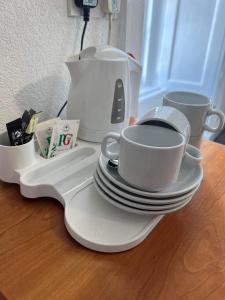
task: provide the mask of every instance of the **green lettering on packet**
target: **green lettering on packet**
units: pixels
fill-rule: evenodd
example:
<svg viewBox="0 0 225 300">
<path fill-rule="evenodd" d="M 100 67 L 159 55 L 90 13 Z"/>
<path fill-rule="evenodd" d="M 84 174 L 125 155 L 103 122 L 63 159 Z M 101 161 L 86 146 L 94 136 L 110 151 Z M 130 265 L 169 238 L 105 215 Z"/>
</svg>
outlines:
<svg viewBox="0 0 225 300">
<path fill-rule="evenodd" d="M 48 158 L 51 158 L 56 156 L 56 152 L 57 146 L 54 142 L 51 149 L 50 155 L 48 155 Z"/>
<path fill-rule="evenodd" d="M 35 132 L 38 142 L 42 155 L 44 158 L 48 158 L 49 149 L 51 141 L 52 134 L 55 126 L 56 122 L 59 119 L 52 119 L 38 124 L 36 132 Z"/>
</svg>

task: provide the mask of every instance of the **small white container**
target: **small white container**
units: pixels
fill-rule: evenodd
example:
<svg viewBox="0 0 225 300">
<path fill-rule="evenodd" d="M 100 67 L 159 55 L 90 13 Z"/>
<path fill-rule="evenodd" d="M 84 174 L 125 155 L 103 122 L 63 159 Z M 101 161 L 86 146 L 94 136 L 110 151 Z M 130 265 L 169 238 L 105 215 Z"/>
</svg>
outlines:
<svg viewBox="0 0 225 300">
<path fill-rule="evenodd" d="M 19 183 L 19 175 L 16 170 L 25 168 L 32 165 L 35 161 L 35 154 L 34 139 L 25 144 L 17 146 L 11 146 L 10 143 L 7 132 L 0 135 L 0 180 L 7 182 L 15 183 Z"/>
</svg>

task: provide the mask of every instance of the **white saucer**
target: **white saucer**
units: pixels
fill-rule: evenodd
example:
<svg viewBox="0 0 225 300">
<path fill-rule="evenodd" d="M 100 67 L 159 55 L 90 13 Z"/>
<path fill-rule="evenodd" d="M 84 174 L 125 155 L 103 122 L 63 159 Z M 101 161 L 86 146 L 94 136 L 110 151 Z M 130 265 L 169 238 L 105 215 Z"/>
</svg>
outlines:
<svg viewBox="0 0 225 300">
<path fill-rule="evenodd" d="M 194 167 L 186 163 L 186 160 L 183 161 L 181 167 L 179 175 L 177 181 L 173 184 L 162 191 L 158 192 L 150 192 L 137 189 L 129 185 L 122 179 L 118 173 L 117 168 L 108 167 L 108 159 L 101 154 L 100 153 L 99 161 L 99 165 L 104 175 L 115 185 L 121 189 L 127 191 L 136 195 L 143 196 L 150 198 L 163 198 L 172 197 L 184 194 L 191 191 L 200 184 L 203 177 L 203 171 L 200 165 Z M 115 152 L 114 147 L 115 149 L 115 144 L 112 144 L 108 147 L 111 147 L 110 151 Z"/>
<path fill-rule="evenodd" d="M 67 229 L 73 238 L 84 246 L 93 250 L 104 252 L 116 252 L 125 251 L 134 247 L 141 243 L 158 223 L 161 220 L 162 216 L 155 217 L 151 216 L 142 216 L 131 214 L 113 206 L 103 199 L 99 193 L 96 190 L 92 182 L 91 182 L 75 194 L 71 200 L 66 204 L 65 211 L 65 222 Z"/>
<path fill-rule="evenodd" d="M 142 204 L 138 202 L 135 202 L 131 200 L 128 199 L 130 198 L 125 198 L 118 195 L 109 189 L 103 182 L 96 171 L 94 175 L 94 178 L 99 187 L 100 188 L 101 188 L 103 192 L 109 196 L 113 200 L 119 201 L 120 203 L 130 207 L 139 209 L 144 210 L 148 210 L 159 211 L 159 210 L 163 212 L 163 210 L 173 209 L 174 208 L 179 207 L 186 202 L 187 197 L 177 203 L 168 204 L 164 205 L 146 204 Z M 195 192 L 198 189 L 194 190 L 190 196 L 192 196 Z M 162 202 L 160 201 L 162 200 L 158 200 L 158 203 Z"/>
<path fill-rule="evenodd" d="M 129 199 L 129 201 L 133 201 L 142 204 L 147 204 L 164 206 L 166 204 L 180 203 L 182 201 L 193 194 L 193 192 L 200 186 L 198 185 L 193 189 L 191 191 L 180 196 L 171 197 L 163 198 L 157 198 L 142 196 L 137 195 L 124 190 L 116 186 L 111 182 L 109 180 L 103 173 L 101 170 L 99 165 L 98 164 L 96 170 L 99 177 L 104 184 L 105 188 L 106 187 L 114 193 L 123 198 Z"/>
<path fill-rule="evenodd" d="M 100 188 L 95 179 L 96 178 L 93 178 L 93 182 L 96 189 L 101 196 L 108 202 L 114 206 L 120 209 L 134 214 L 143 215 L 163 215 L 174 212 L 182 208 L 190 202 L 193 196 L 194 195 L 187 197 L 186 201 L 182 202 L 182 204 L 172 209 L 162 210 L 144 210 L 135 208 L 124 204 L 118 201 L 113 199 L 109 196 Z"/>
</svg>

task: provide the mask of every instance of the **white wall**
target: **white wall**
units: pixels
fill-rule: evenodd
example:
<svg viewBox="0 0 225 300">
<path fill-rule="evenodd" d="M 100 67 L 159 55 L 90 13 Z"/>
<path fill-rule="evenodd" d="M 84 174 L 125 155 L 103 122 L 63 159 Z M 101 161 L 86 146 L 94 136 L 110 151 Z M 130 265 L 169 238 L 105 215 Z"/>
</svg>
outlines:
<svg viewBox="0 0 225 300">
<path fill-rule="evenodd" d="M 32 108 L 44 111 L 44 118 L 54 117 L 67 98 L 70 79 L 64 60 L 79 50 L 80 44 L 80 39 L 83 26 L 83 22 L 81 18 L 71 18 L 67 17 L 67 0 L 0 0 L 0 131 L 5 130 L 5 123 L 16 118 L 26 109 Z M 107 35 L 108 23 L 107 18 L 93 20 L 88 26 L 84 46 L 95 45 L 104 45 L 107 40 Z M 113 22 L 113 44 L 116 45 L 117 33 L 119 30 L 119 20 Z"/>
</svg>

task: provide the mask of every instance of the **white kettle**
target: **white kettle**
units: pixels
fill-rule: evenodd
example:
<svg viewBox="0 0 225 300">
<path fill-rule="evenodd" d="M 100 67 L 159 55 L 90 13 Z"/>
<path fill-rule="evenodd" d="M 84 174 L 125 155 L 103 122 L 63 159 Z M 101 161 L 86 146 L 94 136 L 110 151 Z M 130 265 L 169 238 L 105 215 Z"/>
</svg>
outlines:
<svg viewBox="0 0 225 300">
<path fill-rule="evenodd" d="M 66 63 L 70 72 L 71 78 L 71 83 L 68 101 L 67 114 L 67 119 L 80 119 L 80 127 L 78 137 L 83 140 L 94 142 L 100 142 L 107 132 L 112 131 L 119 133 L 122 129 L 128 125 L 130 119 L 136 119 L 138 111 L 138 102 L 141 74 L 141 66 L 136 60 L 117 48 L 109 47 L 102 48 L 97 50 L 94 46 L 84 50 L 78 55 L 69 59 Z"/>
</svg>

